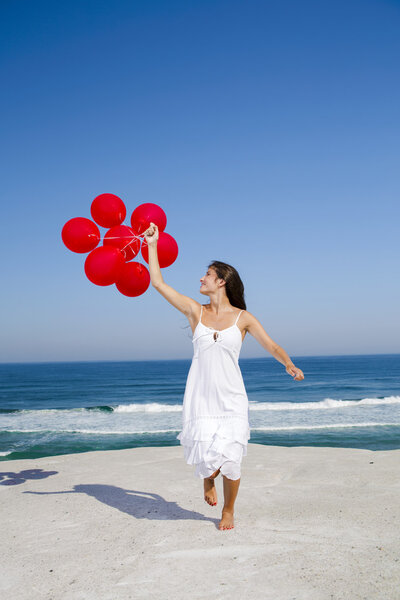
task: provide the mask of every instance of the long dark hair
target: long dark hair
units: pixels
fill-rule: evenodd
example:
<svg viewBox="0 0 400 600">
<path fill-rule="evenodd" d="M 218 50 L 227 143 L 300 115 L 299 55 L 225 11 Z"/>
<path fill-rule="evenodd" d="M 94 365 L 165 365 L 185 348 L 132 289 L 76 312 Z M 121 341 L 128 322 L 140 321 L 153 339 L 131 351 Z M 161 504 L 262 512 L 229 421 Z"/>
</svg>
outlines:
<svg viewBox="0 0 400 600">
<path fill-rule="evenodd" d="M 226 263 L 218 261 L 212 261 L 208 266 L 208 268 L 214 268 L 218 278 L 223 279 L 226 283 L 225 287 L 227 296 L 229 301 L 232 306 L 242 309 L 246 309 L 246 305 L 244 297 L 244 285 L 236 269 L 232 266 Z"/>
</svg>

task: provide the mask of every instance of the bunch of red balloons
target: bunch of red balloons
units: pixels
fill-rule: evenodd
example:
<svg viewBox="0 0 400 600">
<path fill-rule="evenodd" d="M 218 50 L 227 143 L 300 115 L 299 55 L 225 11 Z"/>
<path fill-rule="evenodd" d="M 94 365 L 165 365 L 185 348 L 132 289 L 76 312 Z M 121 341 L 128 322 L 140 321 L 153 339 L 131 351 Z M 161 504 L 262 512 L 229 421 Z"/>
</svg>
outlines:
<svg viewBox="0 0 400 600">
<path fill-rule="evenodd" d="M 150 273 L 144 264 L 132 260 L 141 251 L 143 259 L 148 263 L 148 246 L 144 237 L 144 233 L 152 222 L 158 226 L 159 234 L 157 245 L 158 260 L 160 268 L 169 267 L 178 257 L 178 245 L 174 238 L 164 231 L 167 223 L 166 214 L 160 206 L 152 203 L 145 203 L 138 206 L 131 215 L 131 227 L 123 224 L 126 214 L 126 208 L 122 200 L 116 195 L 107 193 L 96 196 L 91 205 L 91 213 L 93 220 L 83 217 L 73 218 L 66 222 L 62 230 L 62 240 L 69 250 L 79 253 L 89 253 L 84 264 L 85 274 L 92 283 L 102 286 L 115 285 L 122 294 L 132 297 L 142 295 L 150 286 Z M 100 231 L 97 225 L 108 229 L 103 238 L 103 245 L 97 247 L 101 239 Z"/>
</svg>

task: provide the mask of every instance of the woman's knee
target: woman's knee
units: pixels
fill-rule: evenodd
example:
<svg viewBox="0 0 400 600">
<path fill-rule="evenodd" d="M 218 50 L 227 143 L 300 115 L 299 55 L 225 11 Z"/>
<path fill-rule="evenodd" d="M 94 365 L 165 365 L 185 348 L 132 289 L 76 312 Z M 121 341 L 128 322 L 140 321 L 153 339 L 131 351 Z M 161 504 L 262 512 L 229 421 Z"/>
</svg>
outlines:
<svg viewBox="0 0 400 600">
<path fill-rule="evenodd" d="M 215 479 L 218 475 L 220 473 L 220 469 L 219 469 L 216 471 L 211 475 L 207 476 L 208 479 Z"/>
<path fill-rule="evenodd" d="M 236 481 L 240 479 L 241 475 L 241 469 L 239 464 L 232 461 L 225 461 L 221 467 L 220 470 L 223 476 L 227 478 L 228 479 Z"/>
</svg>

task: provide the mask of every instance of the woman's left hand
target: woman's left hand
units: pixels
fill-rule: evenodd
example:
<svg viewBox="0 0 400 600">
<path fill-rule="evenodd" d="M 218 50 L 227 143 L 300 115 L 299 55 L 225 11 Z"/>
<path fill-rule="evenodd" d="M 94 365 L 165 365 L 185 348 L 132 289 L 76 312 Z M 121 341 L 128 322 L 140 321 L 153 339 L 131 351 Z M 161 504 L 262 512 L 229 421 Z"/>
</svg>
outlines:
<svg viewBox="0 0 400 600">
<path fill-rule="evenodd" d="M 286 368 L 286 372 L 294 377 L 294 380 L 299 381 L 303 380 L 304 379 L 304 375 L 302 371 L 298 368 L 293 365 L 288 365 Z"/>
</svg>

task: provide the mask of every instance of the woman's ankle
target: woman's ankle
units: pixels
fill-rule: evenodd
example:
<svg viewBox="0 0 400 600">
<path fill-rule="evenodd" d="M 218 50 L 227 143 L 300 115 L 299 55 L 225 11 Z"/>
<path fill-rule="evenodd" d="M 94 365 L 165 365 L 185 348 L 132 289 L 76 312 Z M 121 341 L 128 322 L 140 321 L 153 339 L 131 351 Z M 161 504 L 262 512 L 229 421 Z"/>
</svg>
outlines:
<svg viewBox="0 0 400 600">
<path fill-rule="evenodd" d="M 234 513 L 234 508 L 232 507 L 223 507 L 222 509 L 222 513 L 224 513 L 225 512 L 233 515 Z"/>
</svg>

